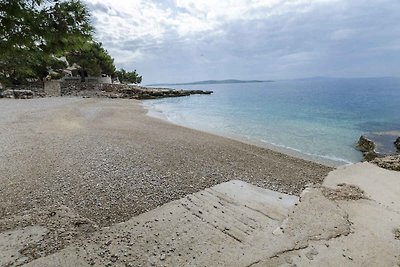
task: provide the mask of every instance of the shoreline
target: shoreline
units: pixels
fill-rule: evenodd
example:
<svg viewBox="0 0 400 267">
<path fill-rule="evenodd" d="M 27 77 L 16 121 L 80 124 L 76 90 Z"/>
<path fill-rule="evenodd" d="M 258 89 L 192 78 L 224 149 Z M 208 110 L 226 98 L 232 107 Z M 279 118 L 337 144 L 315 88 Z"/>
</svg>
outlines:
<svg viewBox="0 0 400 267">
<path fill-rule="evenodd" d="M 237 135 L 231 134 L 226 132 L 210 131 L 193 128 L 184 124 L 180 124 L 176 122 L 171 120 L 166 116 L 161 113 L 154 110 L 143 102 L 147 100 L 140 100 L 143 107 L 147 112 L 146 113 L 147 116 L 158 119 L 164 122 L 170 123 L 177 126 L 186 128 L 190 129 L 204 133 L 210 134 L 244 143 L 249 145 L 253 145 L 261 148 L 288 155 L 297 158 L 313 162 L 334 168 L 350 165 L 358 163 L 359 162 L 351 162 L 343 159 L 339 159 L 335 160 L 329 156 L 315 155 L 300 151 L 294 148 L 273 144 L 262 140 L 252 139 L 248 137 Z"/>
<path fill-rule="evenodd" d="M 0 193 L 0 219 L 36 207 L 43 207 L 55 205 L 65 205 L 100 225 L 104 226 L 123 221 L 171 201 L 226 181 L 235 180 L 242 180 L 257 186 L 295 195 L 299 195 L 305 185 L 311 183 L 319 184 L 333 168 L 263 148 L 226 138 L 175 125 L 146 115 L 146 111 L 138 101 L 120 99 L 82 98 L 67 98 L 63 97 L 26 100 L 1 100 L 0 108 L 4 111 L 0 117 L 0 142 L 5 150 L 0 156 L 1 181 L 5 188 Z"/>
<path fill-rule="evenodd" d="M 0 101 L 0 143 L 5 148 L 0 157 L 0 181 L 4 187 L 0 189 L 0 248 L 4 248 L 0 263 L 26 263 L 30 266 L 53 265 L 70 262 L 77 266 L 102 265 L 110 263 L 156 263 L 161 261 L 169 265 L 189 262 L 193 265 L 218 263 L 245 266 L 281 265 L 291 259 L 300 265 L 309 265 L 311 260 L 318 266 L 327 264 L 327 259 L 334 259 L 338 264 L 359 266 L 368 254 L 372 260 L 385 254 L 384 261 L 390 263 L 397 261 L 399 232 L 398 195 L 399 174 L 368 163 L 359 163 L 334 169 L 317 163 L 225 137 L 188 128 L 148 116 L 140 101 L 124 100 L 67 98 Z M 376 232 L 385 234 L 379 236 L 379 244 L 368 245 Z M 382 226 L 381 217 L 390 218 Z M 236 259 L 230 255 L 241 256 Z"/>
</svg>

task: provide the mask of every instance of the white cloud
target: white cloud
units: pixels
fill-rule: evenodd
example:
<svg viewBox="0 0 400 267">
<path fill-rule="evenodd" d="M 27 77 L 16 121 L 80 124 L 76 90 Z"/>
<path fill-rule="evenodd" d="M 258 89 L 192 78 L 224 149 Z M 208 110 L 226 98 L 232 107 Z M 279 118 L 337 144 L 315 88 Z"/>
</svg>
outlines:
<svg viewBox="0 0 400 267">
<path fill-rule="evenodd" d="M 105 40 L 109 38 L 123 39 L 148 38 L 163 39 L 171 33 L 176 33 L 180 37 L 184 38 L 189 35 L 217 32 L 221 33 L 221 27 L 225 24 L 235 21 L 264 19 L 271 16 L 280 15 L 287 13 L 308 12 L 313 7 L 323 3 L 331 3 L 339 0 L 227 0 L 211 0 L 207 1 L 189 0 L 176 0 L 167 8 L 152 1 L 140 0 L 127 1 L 119 0 L 86 0 L 92 8 L 93 12 L 93 16 L 96 21 L 96 27 L 99 38 Z"/>
<path fill-rule="evenodd" d="M 246 74 L 253 75 L 249 78 L 266 78 L 299 76 L 315 72 L 315 75 L 324 75 L 330 71 L 336 75 L 340 72 L 346 70 L 345 76 L 350 75 L 349 65 L 356 69 L 356 62 L 361 62 L 357 74 L 364 65 L 362 62 L 384 61 L 383 56 L 395 62 L 396 56 L 389 54 L 398 50 L 398 43 L 394 38 L 400 34 L 400 28 L 396 27 L 400 18 L 400 2 L 391 0 L 348 0 L 188 0 L 84 0 L 91 10 L 97 37 L 115 59 L 118 67 L 135 68 L 143 72 L 145 80 L 148 76 L 150 81 L 176 81 L 176 77 L 197 75 L 199 79 L 218 78 L 222 75 Z M 255 76 L 268 72 L 268 77 Z M 378 55 L 382 58 L 370 58 Z"/>
</svg>

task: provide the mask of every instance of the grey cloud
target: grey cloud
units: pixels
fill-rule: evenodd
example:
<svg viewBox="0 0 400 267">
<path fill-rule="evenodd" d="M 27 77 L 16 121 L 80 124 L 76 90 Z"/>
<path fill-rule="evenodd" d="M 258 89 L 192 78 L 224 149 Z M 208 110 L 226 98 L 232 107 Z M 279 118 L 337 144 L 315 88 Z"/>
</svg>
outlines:
<svg viewBox="0 0 400 267">
<path fill-rule="evenodd" d="M 129 13 L 126 13 L 113 7 L 112 5 L 108 5 L 101 3 L 91 3 L 91 2 L 86 0 L 85 3 L 88 8 L 91 12 L 95 12 L 102 13 L 106 14 L 110 16 L 114 16 L 124 18 L 124 17 L 127 18 L 130 16 Z"/>
<path fill-rule="evenodd" d="M 143 74 L 145 82 L 172 82 L 209 79 L 238 78 L 247 79 L 272 79 L 314 76 L 400 76 L 400 28 L 397 24 L 400 20 L 400 2 L 393 0 L 357 0 L 353 1 L 340 1 L 312 6 L 309 11 L 279 13 L 263 18 L 243 20 L 222 21 L 218 32 L 200 32 L 181 36 L 177 33 L 175 25 L 169 25 L 167 21 L 163 26 L 164 34 L 158 38 L 151 36 L 106 36 L 99 34 L 108 51 L 141 51 L 142 57 L 122 67 L 136 69 Z M 174 15 L 188 11 L 175 8 L 173 1 L 158 2 L 159 7 L 172 9 Z M 101 4 L 96 10 L 107 13 Z M 116 57 L 116 64 L 121 61 Z"/>
<path fill-rule="evenodd" d="M 101 12 L 106 13 L 108 13 L 109 7 L 108 7 L 105 5 L 100 3 L 96 3 L 94 4 L 90 2 L 85 2 L 87 7 L 90 9 L 88 10 Z"/>
</svg>

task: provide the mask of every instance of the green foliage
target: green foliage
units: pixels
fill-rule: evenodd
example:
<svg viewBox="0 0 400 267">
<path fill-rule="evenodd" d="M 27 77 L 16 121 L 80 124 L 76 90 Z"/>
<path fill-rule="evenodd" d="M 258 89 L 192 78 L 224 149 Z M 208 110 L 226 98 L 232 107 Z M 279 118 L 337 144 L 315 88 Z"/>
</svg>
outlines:
<svg viewBox="0 0 400 267">
<path fill-rule="evenodd" d="M 113 59 L 103 47 L 101 43 L 93 42 L 92 37 L 92 28 L 88 11 L 80 0 L 0 0 L 0 82 L 6 85 L 15 84 L 20 84 L 32 79 L 42 79 L 48 75 L 50 69 L 54 71 L 50 76 L 57 78 L 61 77 L 56 72 L 61 73 L 61 70 L 67 67 L 64 61 L 57 59 L 65 55 L 70 65 L 76 63 L 80 68 L 78 72 L 82 75 L 99 76 L 103 74 L 118 76 L 121 82 L 130 83 L 141 83 L 142 79 L 136 72 L 127 72 L 123 69 L 115 73 L 115 68 Z"/>
<path fill-rule="evenodd" d="M 54 72 L 50 72 L 50 73 L 49 75 L 51 80 L 57 80 L 62 78 L 62 75 L 60 73 Z"/>
<path fill-rule="evenodd" d="M 28 78 L 41 79 L 46 75 L 48 67 L 63 65 L 63 63 L 55 58 L 62 55 L 66 52 L 79 49 L 87 43 L 91 38 L 92 29 L 89 19 L 89 14 L 85 6 L 78 0 L 65 1 L 47 0 L 0 0 L 0 82 L 7 84 L 17 84 L 25 82 Z"/>
<path fill-rule="evenodd" d="M 115 73 L 121 83 L 131 83 L 140 84 L 142 81 L 142 76 L 139 76 L 135 69 L 133 72 L 127 72 L 126 70 L 122 69 L 115 72 Z"/>
<path fill-rule="evenodd" d="M 70 65 L 76 63 L 80 68 L 83 72 L 87 72 L 91 76 L 99 76 L 102 74 L 113 75 L 115 71 L 114 60 L 103 47 L 101 43 L 93 42 L 89 42 L 87 45 L 78 50 L 71 52 L 67 53 L 66 57 Z"/>
</svg>

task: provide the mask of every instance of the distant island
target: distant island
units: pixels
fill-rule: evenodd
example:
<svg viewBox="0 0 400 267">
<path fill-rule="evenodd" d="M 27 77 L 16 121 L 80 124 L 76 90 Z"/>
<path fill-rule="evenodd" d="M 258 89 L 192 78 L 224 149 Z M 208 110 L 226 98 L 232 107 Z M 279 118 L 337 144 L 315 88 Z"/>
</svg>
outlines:
<svg viewBox="0 0 400 267">
<path fill-rule="evenodd" d="M 149 84 L 146 86 L 167 86 L 186 85 L 194 85 L 213 84 L 222 84 L 241 83 L 255 83 L 270 82 L 274 82 L 271 80 L 243 80 L 231 79 L 227 79 L 225 80 L 209 80 L 193 82 L 179 83 L 165 83 Z"/>
</svg>

